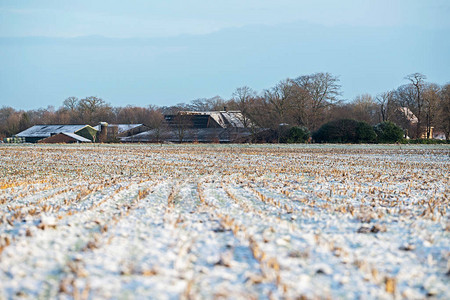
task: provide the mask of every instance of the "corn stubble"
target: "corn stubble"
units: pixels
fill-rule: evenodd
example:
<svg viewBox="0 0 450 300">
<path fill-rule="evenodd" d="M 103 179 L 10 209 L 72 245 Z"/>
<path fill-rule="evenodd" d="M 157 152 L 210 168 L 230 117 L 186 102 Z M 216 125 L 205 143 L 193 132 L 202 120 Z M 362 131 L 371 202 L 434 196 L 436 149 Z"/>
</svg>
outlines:
<svg viewBox="0 0 450 300">
<path fill-rule="evenodd" d="M 126 145 L 56 146 L 5 146 L 0 148 L 1 175 L 0 180 L 0 274 L 0 298 L 23 297 L 27 298 L 48 297 L 83 299 L 109 297 L 175 297 L 185 299 L 221 298 L 236 299 L 278 298 L 293 299 L 336 298 L 421 298 L 426 297 L 449 298 L 448 276 L 450 272 L 449 169 L 449 147 L 379 146 L 373 147 L 295 146 L 289 147 L 229 145 L 176 145 L 160 146 Z"/>
</svg>

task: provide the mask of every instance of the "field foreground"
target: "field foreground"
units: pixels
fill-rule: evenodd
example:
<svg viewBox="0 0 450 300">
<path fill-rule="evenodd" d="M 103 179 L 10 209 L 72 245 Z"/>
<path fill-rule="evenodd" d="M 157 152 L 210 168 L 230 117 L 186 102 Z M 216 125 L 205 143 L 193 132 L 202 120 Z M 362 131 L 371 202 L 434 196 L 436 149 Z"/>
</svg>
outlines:
<svg viewBox="0 0 450 300">
<path fill-rule="evenodd" d="M 450 148 L 446 146 L 325 146 L 151 145 L 91 145 L 85 146 L 51 145 L 1 146 L 0 153 L 0 299 L 58 298 L 62 299 L 113 298 L 203 299 L 210 298 L 246 299 L 259 298 L 405 298 L 418 299 L 430 296 L 442 299 L 450 299 L 450 219 L 449 210 L 450 174 Z"/>
</svg>

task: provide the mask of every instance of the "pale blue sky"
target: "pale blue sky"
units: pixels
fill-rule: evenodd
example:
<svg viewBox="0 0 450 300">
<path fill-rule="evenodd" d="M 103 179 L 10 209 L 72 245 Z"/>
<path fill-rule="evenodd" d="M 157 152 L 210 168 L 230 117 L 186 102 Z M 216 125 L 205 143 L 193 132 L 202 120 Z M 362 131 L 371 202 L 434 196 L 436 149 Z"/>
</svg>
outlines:
<svg viewBox="0 0 450 300">
<path fill-rule="evenodd" d="M 357 95 L 365 92 L 375 95 L 404 83 L 403 76 L 415 72 L 423 72 L 430 81 L 442 84 L 450 81 L 450 1 L 381 0 L 375 1 L 241 1 L 230 0 L 226 1 L 54 1 L 0 0 L 0 106 L 11 106 L 22 109 L 32 109 L 52 105 L 59 108 L 65 98 L 71 96 L 83 97 L 93 95 L 101 97 L 114 106 L 133 105 L 170 105 L 199 98 L 220 95 L 227 100 L 236 87 L 247 85 L 258 91 L 269 88 L 282 79 L 318 72 L 329 72 L 340 77 L 344 99 L 352 99 Z"/>
</svg>

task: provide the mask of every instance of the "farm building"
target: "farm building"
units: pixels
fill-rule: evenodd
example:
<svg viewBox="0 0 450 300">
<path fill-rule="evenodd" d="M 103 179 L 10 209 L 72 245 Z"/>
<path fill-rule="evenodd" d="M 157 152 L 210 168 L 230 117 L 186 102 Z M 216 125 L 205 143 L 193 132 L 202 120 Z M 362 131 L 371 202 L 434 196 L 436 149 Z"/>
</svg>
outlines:
<svg viewBox="0 0 450 300">
<path fill-rule="evenodd" d="M 143 124 L 109 124 L 105 122 L 101 122 L 100 124 L 94 127 L 99 133 L 99 142 L 115 142 L 120 141 L 122 137 L 126 137 L 133 136 L 140 133 L 150 130 L 150 127 Z"/>
<path fill-rule="evenodd" d="M 181 111 L 177 114 L 173 115 L 166 115 L 165 119 L 169 126 L 172 127 L 185 126 L 185 127 L 198 129 L 203 128 L 243 128 L 247 127 L 245 124 L 245 118 L 240 111 L 229 111 L 226 110 L 222 111 L 199 112 L 187 111 Z"/>
<path fill-rule="evenodd" d="M 39 139 L 38 143 L 91 143 L 92 141 L 79 135 L 73 133 L 63 132 L 62 132 L 40 140 Z"/>
<path fill-rule="evenodd" d="M 97 130 L 89 125 L 35 125 L 15 135 L 15 137 L 22 138 L 27 142 L 35 143 L 40 140 L 47 138 L 60 133 L 73 133 L 81 137 L 94 141 L 96 140 Z"/>
<path fill-rule="evenodd" d="M 182 111 L 175 115 L 165 115 L 165 123 L 160 128 L 152 129 L 144 124 L 109 124 L 103 121 L 98 125 L 93 127 L 89 125 L 36 125 L 16 135 L 16 138 L 20 138 L 26 142 L 59 143 L 67 143 L 88 142 L 86 139 L 92 142 L 184 142 L 219 143 L 242 142 L 246 141 L 251 137 L 251 133 L 248 127 L 252 125 L 248 119 L 245 119 L 240 111 L 225 111 L 198 112 Z"/>
<path fill-rule="evenodd" d="M 131 136 L 121 138 L 120 142 L 139 142 L 143 143 L 148 142 L 156 142 L 187 143 L 197 142 L 202 143 L 238 143 L 247 141 L 251 135 L 250 131 L 246 128 L 191 128 L 183 130 L 178 130 L 175 128 L 165 128 L 163 129 L 154 129 Z"/>
<path fill-rule="evenodd" d="M 247 127 L 249 123 L 240 111 L 229 111 L 225 110 L 223 111 L 195 112 L 191 111 L 180 111 L 179 113 L 171 115 L 165 115 L 166 126 L 159 128 L 146 131 L 141 133 L 120 138 L 121 142 L 159 142 L 163 141 L 170 142 L 189 142 L 212 143 L 221 143 L 240 142 L 244 141 L 250 137 L 251 133 Z"/>
<path fill-rule="evenodd" d="M 409 108 L 405 107 L 399 107 L 398 110 L 405 120 L 402 125 L 406 131 L 406 135 L 408 135 L 408 132 L 414 133 L 417 129 L 418 118 L 416 116 Z M 434 125 L 427 128 L 423 123 L 420 129 L 420 134 L 419 138 L 426 139 L 430 138 L 431 139 L 436 139 L 443 140 L 446 138 L 445 135 L 442 131 L 435 131 Z M 409 138 L 408 136 L 405 137 Z"/>
</svg>

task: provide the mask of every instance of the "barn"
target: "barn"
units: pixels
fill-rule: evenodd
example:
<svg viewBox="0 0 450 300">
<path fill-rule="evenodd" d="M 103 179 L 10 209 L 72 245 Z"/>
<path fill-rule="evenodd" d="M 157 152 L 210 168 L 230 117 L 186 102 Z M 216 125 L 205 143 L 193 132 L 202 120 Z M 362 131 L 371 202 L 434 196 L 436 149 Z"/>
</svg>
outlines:
<svg viewBox="0 0 450 300">
<path fill-rule="evenodd" d="M 62 132 L 40 140 L 39 139 L 38 143 L 91 143 L 92 141 L 88 139 L 73 133 L 66 132 Z"/>
<path fill-rule="evenodd" d="M 97 130 L 89 125 L 35 125 L 15 135 L 15 137 L 22 138 L 27 142 L 34 143 L 38 142 L 39 140 L 47 138 L 60 133 L 73 133 L 77 135 L 90 140 L 91 141 L 95 141 L 97 133 Z"/>
<path fill-rule="evenodd" d="M 248 119 L 246 119 L 240 111 L 229 111 L 225 109 L 222 111 L 207 111 L 203 112 L 189 111 L 181 111 L 176 114 L 169 115 L 165 115 L 166 126 L 163 126 L 132 135 L 120 137 L 120 142 L 176 142 L 223 143 L 236 143 L 246 141 L 250 138 L 251 133 L 248 127 L 253 126 Z"/>
</svg>

